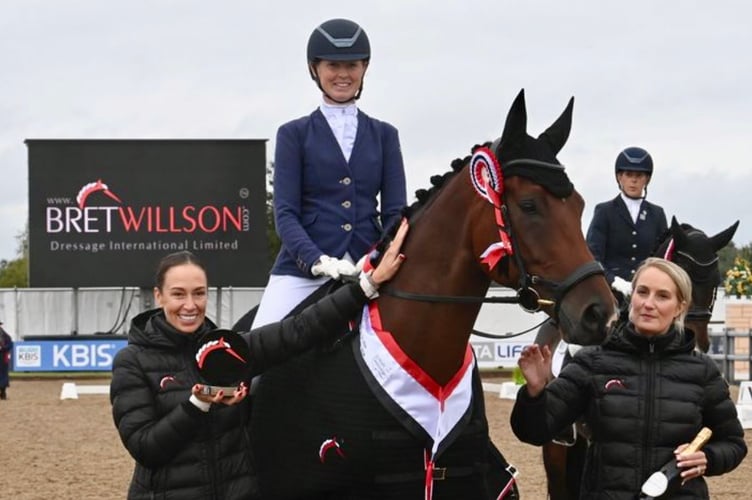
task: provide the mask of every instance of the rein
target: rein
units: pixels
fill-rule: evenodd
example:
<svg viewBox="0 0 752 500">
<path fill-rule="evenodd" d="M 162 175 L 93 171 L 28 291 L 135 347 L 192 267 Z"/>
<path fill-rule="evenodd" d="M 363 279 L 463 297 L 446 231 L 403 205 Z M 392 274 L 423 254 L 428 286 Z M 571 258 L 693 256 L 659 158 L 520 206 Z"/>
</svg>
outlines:
<svg viewBox="0 0 752 500">
<path fill-rule="evenodd" d="M 516 296 L 493 297 L 465 296 L 421 294 L 419 293 L 406 292 L 394 289 L 387 284 L 379 289 L 379 293 L 397 298 L 409 300 L 433 303 L 488 303 L 519 304 L 529 312 L 538 312 L 539 309 L 527 309 L 524 304 L 528 303 L 530 299 L 524 296 L 525 291 L 532 291 L 538 298 L 538 293 L 531 289 L 525 290 L 519 290 Z M 535 300 L 541 305 L 553 305 L 555 301 L 537 298 Z"/>
<path fill-rule="evenodd" d="M 477 336 L 490 339 L 505 339 L 518 337 L 525 334 L 537 329 L 550 320 L 547 316 L 543 321 L 525 330 L 518 332 L 514 333 L 500 334 L 494 334 L 473 329 L 470 334 Z"/>
</svg>

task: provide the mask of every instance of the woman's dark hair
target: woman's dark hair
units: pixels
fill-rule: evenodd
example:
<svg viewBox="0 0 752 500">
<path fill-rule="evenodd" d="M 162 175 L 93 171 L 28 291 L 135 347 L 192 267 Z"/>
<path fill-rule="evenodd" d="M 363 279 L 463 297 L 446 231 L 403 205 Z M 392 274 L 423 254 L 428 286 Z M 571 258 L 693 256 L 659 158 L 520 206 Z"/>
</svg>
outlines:
<svg viewBox="0 0 752 500">
<path fill-rule="evenodd" d="M 157 267 L 157 271 L 155 277 L 155 285 L 161 292 L 164 282 L 166 273 L 173 267 L 186 264 L 193 264 L 200 268 L 206 273 L 206 269 L 203 264 L 197 256 L 189 251 L 179 251 L 167 255 L 161 259 Z"/>
</svg>

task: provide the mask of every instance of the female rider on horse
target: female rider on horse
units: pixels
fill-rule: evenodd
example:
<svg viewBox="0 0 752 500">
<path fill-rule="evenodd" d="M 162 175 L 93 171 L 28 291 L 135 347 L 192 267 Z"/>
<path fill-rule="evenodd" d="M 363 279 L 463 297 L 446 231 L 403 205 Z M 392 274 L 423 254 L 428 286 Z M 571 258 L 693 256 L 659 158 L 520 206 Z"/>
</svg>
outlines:
<svg viewBox="0 0 752 500">
<path fill-rule="evenodd" d="M 647 188 L 653 173 L 653 160 L 647 151 L 638 147 L 628 147 L 618 154 L 615 164 L 615 175 L 621 193 L 612 200 L 600 203 L 595 207 L 594 214 L 587 233 L 587 243 L 594 256 L 604 267 L 607 280 L 615 291 L 626 297 L 631 291 L 631 282 L 636 269 L 651 253 L 667 229 L 667 221 L 664 211 L 661 207 L 646 200 Z"/>
<path fill-rule="evenodd" d="M 274 208 L 276 227 L 282 244 L 253 324 L 254 328 L 279 320 L 329 279 L 356 272 L 352 261 L 357 261 L 381 235 L 382 227 L 396 220 L 406 203 L 405 177 L 397 129 L 387 123 L 370 117 L 358 109 L 356 102 L 361 96 L 364 77 L 371 58 L 370 42 L 365 32 L 357 23 L 344 19 L 332 19 L 321 24 L 310 35 L 307 52 L 309 74 L 322 92 L 322 103 L 313 113 L 282 125 L 277 132 L 274 171 Z"/>
</svg>

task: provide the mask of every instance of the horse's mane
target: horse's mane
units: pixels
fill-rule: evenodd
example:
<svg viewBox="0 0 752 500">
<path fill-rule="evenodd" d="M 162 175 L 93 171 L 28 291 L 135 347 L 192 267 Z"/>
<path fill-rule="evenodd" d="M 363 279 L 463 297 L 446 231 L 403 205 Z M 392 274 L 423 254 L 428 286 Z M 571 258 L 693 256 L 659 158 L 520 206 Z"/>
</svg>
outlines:
<svg viewBox="0 0 752 500">
<path fill-rule="evenodd" d="M 409 205 L 404 207 L 401 212 L 402 218 L 407 218 L 408 221 L 412 220 L 419 211 L 423 208 L 431 201 L 436 198 L 436 194 L 470 161 L 471 154 L 463 158 L 456 158 L 450 163 L 451 170 L 439 175 L 434 175 L 430 177 L 431 188 L 422 188 L 415 191 L 415 195 L 416 201 Z M 399 226 L 400 220 L 393 220 L 390 224 L 384 231 L 380 240 L 376 243 L 375 247 L 379 254 L 383 251 L 384 247 L 393 239 Z M 473 151 L 482 146 L 476 144 L 472 149 Z M 492 143 L 488 142 L 482 145 L 487 147 Z"/>
</svg>

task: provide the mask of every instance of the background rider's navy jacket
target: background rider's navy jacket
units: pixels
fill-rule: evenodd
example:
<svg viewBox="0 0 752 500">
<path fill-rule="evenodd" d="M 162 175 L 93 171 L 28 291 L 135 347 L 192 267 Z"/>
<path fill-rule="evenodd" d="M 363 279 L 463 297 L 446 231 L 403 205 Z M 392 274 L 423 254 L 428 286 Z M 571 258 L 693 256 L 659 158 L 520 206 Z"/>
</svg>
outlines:
<svg viewBox="0 0 752 500">
<path fill-rule="evenodd" d="M 628 209 L 620 195 L 612 200 L 597 204 L 587 235 L 587 243 L 594 256 L 604 267 L 608 282 L 612 283 L 615 275 L 631 282 L 636 269 L 642 261 L 651 255 L 668 227 L 664 209 L 643 199 L 637 219 L 634 223 Z"/>
<path fill-rule="evenodd" d="M 318 109 L 310 115 L 288 122 L 279 128 L 276 141 L 274 173 L 274 202 L 276 229 L 281 239 L 282 247 L 270 274 L 310 277 L 310 268 L 322 254 L 340 258 L 347 252 L 355 260 L 365 254 L 381 235 L 382 227 L 392 221 L 406 204 L 405 179 L 397 129 L 390 124 L 372 118 L 359 110 L 357 132 L 349 163 L 345 158 L 324 114 Z M 380 192 L 381 214 L 377 207 L 377 197 Z"/>
</svg>

